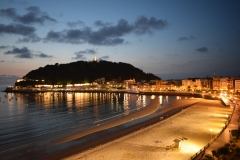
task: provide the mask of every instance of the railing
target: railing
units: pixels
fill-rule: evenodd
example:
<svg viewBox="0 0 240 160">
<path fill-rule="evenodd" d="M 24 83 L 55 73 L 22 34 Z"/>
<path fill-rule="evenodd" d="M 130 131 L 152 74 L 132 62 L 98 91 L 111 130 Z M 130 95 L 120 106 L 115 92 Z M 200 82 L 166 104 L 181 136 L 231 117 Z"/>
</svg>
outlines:
<svg viewBox="0 0 240 160">
<path fill-rule="evenodd" d="M 213 138 L 210 142 L 201 149 L 195 154 L 191 157 L 190 156 L 189 160 L 193 160 L 197 158 L 200 159 L 204 156 L 205 150 L 218 138 L 227 127 L 229 124 L 231 120 L 232 116 L 231 114 L 228 118 L 227 123 L 225 123 L 225 125 L 219 133 L 214 137 Z M 234 108 L 232 112 L 233 115 L 235 108 L 235 107 Z"/>
<path fill-rule="evenodd" d="M 189 160 L 193 160 L 199 156 L 201 155 L 202 156 L 198 158 L 202 158 L 204 155 L 206 149 L 220 136 L 222 132 L 226 129 L 227 125 L 224 127 L 223 128 L 211 141 L 196 153 L 196 154 L 189 158 Z"/>
</svg>

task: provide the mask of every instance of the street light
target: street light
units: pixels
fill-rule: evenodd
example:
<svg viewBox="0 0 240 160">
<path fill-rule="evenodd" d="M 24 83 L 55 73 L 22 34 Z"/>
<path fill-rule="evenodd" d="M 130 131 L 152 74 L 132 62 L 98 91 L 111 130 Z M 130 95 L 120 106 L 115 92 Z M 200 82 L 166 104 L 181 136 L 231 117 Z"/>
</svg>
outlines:
<svg viewBox="0 0 240 160">
<path fill-rule="evenodd" d="M 211 141 L 212 139 L 212 129 L 210 127 L 211 137 Z"/>
</svg>

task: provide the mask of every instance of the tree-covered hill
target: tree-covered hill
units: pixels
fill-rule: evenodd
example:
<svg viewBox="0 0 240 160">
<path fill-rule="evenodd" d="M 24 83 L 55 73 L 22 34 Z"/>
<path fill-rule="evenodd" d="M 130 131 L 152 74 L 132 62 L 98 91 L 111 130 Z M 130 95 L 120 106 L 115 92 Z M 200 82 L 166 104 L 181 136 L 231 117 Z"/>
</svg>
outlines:
<svg viewBox="0 0 240 160">
<path fill-rule="evenodd" d="M 82 61 L 73 62 L 68 64 L 60 64 L 56 63 L 55 65 L 46 65 L 45 67 L 41 67 L 35 70 L 30 71 L 24 78 L 26 80 L 15 84 L 18 85 L 24 85 L 24 83 L 29 85 L 34 84 L 40 83 L 51 84 L 67 84 L 86 83 L 90 83 L 100 78 L 105 78 L 106 81 L 111 81 L 109 80 L 117 79 L 121 81 L 130 79 L 135 78 L 136 81 L 147 80 L 145 81 L 161 79 L 160 78 L 150 73 L 145 73 L 141 70 L 129 64 L 120 62 L 119 63 L 106 61 L 92 62 Z"/>
</svg>

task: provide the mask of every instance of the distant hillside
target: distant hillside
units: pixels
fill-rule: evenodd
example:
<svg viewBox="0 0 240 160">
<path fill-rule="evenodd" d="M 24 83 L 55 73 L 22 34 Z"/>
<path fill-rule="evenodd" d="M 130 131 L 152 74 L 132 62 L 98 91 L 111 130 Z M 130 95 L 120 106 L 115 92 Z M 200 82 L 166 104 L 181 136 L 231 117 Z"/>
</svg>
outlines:
<svg viewBox="0 0 240 160">
<path fill-rule="evenodd" d="M 120 62 L 119 63 L 106 61 L 94 62 L 80 61 L 76 61 L 78 62 L 74 62 L 67 64 L 60 64 L 56 63 L 55 65 L 46 65 L 45 67 L 41 67 L 35 70 L 30 71 L 24 78 L 26 81 L 16 83 L 16 85 L 24 85 L 39 84 L 43 83 L 41 80 L 44 80 L 45 84 L 67 84 L 86 83 L 90 83 L 97 79 L 101 78 L 105 78 L 106 81 L 111 81 L 109 80 L 117 79 L 121 81 L 126 80 L 133 78 L 137 81 L 145 80 L 147 81 L 160 79 L 160 78 L 150 73 L 145 73 L 141 70 L 129 64 Z"/>
</svg>

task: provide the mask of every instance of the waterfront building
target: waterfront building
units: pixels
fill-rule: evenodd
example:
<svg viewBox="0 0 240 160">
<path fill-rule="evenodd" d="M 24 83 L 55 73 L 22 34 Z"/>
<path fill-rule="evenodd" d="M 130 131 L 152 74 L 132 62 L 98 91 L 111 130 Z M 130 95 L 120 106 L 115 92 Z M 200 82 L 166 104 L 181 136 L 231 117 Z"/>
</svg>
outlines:
<svg viewBox="0 0 240 160">
<path fill-rule="evenodd" d="M 132 86 L 136 85 L 136 83 L 135 79 L 131 79 L 129 80 L 125 80 L 123 81 L 124 85 L 125 87 L 126 85 L 126 89 L 131 89 L 132 87 Z"/>
<path fill-rule="evenodd" d="M 162 80 L 150 80 L 149 84 L 150 86 L 151 91 L 160 91 L 161 89 L 162 84 Z"/>
<path fill-rule="evenodd" d="M 183 89 L 188 90 L 198 90 L 202 88 L 202 86 L 201 79 L 197 78 L 189 78 L 187 79 L 183 79 L 182 81 L 182 85 Z"/>
<path fill-rule="evenodd" d="M 99 84 L 104 84 L 105 82 L 105 78 L 103 77 L 101 78 L 99 78 L 94 81 Z"/>
<path fill-rule="evenodd" d="M 161 85 L 160 86 L 160 91 L 162 91 L 173 90 L 175 86 L 174 84 L 168 81 L 162 81 Z"/>
<path fill-rule="evenodd" d="M 212 88 L 214 90 L 219 90 L 220 88 L 220 78 L 217 78 L 215 74 L 213 75 Z"/>
<path fill-rule="evenodd" d="M 20 82 L 25 80 L 24 79 L 17 79 L 16 82 Z"/>
<path fill-rule="evenodd" d="M 201 79 L 201 90 L 210 90 L 214 87 L 212 87 L 213 82 L 212 78 L 208 77 Z"/>
<path fill-rule="evenodd" d="M 236 79 L 234 80 L 235 92 L 240 92 L 240 78 L 238 79 Z"/>
<path fill-rule="evenodd" d="M 220 82 L 220 90 L 233 90 L 233 78 L 227 77 L 222 77 L 218 78 L 220 79 L 219 84 Z"/>
</svg>

